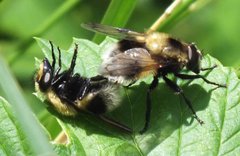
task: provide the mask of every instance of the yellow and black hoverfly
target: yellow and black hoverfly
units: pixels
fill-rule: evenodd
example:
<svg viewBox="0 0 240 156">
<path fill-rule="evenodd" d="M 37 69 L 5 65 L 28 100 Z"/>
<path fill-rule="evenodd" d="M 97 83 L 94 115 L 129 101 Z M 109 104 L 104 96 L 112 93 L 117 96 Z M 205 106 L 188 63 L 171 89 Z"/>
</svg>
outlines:
<svg viewBox="0 0 240 156">
<path fill-rule="evenodd" d="M 124 84 L 129 84 L 129 86 L 139 79 L 149 75 L 153 75 L 153 79 L 147 91 L 146 106 L 145 123 L 144 127 L 140 132 L 142 133 L 146 131 L 149 125 L 151 108 L 151 101 L 150 94 L 158 86 L 158 79 L 162 77 L 168 86 L 176 93 L 181 95 L 192 112 L 196 120 L 201 124 L 204 122 L 199 118 L 194 110 L 190 101 L 185 95 L 182 89 L 173 81 L 166 76 L 170 73 L 174 74 L 177 78 L 184 79 L 203 79 L 206 83 L 214 85 L 218 87 L 227 87 L 225 86 L 208 80 L 199 74 L 201 70 L 213 70 L 216 66 L 205 69 L 201 68 L 201 62 L 202 56 L 201 52 L 194 43 L 187 43 L 174 38 L 165 33 L 157 32 L 141 33 L 126 29 L 93 23 L 82 24 L 82 27 L 92 31 L 109 35 L 121 39 L 117 43 L 110 47 L 103 57 L 103 62 L 99 69 L 99 74 L 114 82 Z M 183 68 L 184 68 L 196 74 L 193 75 L 189 75 L 181 73 Z"/>
<path fill-rule="evenodd" d="M 76 116 L 79 112 L 84 111 L 88 112 L 95 115 L 105 121 L 111 124 L 127 131 L 131 133 L 131 129 L 103 115 L 104 113 L 112 110 L 116 108 L 120 103 L 118 95 L 118 87 L 110 82 L 105 78 L 99 75 L 94 77 L 88 78 L 83 77 L 78 73 L 74 73 L 74 69 L 78 51 L 78 46 L 76 43 L 75 46 L 74 53 L 71 62 L 70 66 L 67 70 L 61 71 L 62 66 L 61 59 L 61 52 L 58 46 L 58 56 L 58 66 L 56 69 L 56 60 L 54 52 L 54 47 L 51 41 L 50 41 L 52 56 L 52 63 L 50 64 L 49 60 L 46 58 L 42 61 L 35 77 L 35 87 L 37 92 L 39 91 L 45 94 L 47 100 L 53 107 L 57 112 L 65 116 Z"/>
</svg>

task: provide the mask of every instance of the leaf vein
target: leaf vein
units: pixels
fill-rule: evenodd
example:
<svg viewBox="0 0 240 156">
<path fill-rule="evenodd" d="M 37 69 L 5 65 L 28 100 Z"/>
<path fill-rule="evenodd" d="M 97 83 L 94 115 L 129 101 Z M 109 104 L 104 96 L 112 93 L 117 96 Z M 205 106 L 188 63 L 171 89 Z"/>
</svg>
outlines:
<svg viewBox="0 0 240 156">
<path fill-rule="evenodd" d="M 126 89 L 124 89 L 126 95 L 130 104 L 131 110 L 131 121 L 133 123 L 131 123 L 134 131 L 135 129 L 135 127 L 133 127 L 134 125 L 133 112 L 134 114 L 133 109 L 133 105 L 131 101 L 128 93 Z M 144 155 L 135 138 L 135 133 L 132 135 L 131 135 L 133 142 L 135 145 L 137 149 L 142 156 Z"/>
<path fill-rule="evenodd" d="M 234 151 L 236 149 L 240 147 L 238 143 L 235 147 L 230 150 L 225 152 L 226 153 L 220 154 L 223 155 L 228 155 L 226 154 L 232 155 L 228 153 L 230 153 Z"/>
<path fill-rule="evenodd" d="M 225 144 L 227 142 L 232 138 L 238 134 L 240 134 L 240 131 L 236 130 L 238 131 L 236 131 L 229 136 L 228 138 L 223 141 L 222 140 L 222 144 Z"/>
<path fill-rule="evenodd" d="M 217 149 L 217 154 L 218 156 L 221 149 L 222 137 L 222 132 L 224 128 L 225 119 L 226 113 L 226 107 L 228 106 L 226 106 L 228 102 L 227 100 L 228 94 L 228 90 L 226 87 L 225 96 L 227 98 L 224 98 L 224 105 L 222 117 L 222 120 L 219 131 L 219 143 Z M 229 84 L 229 75 L 231 74 L 231 70 L 229 70 L 226 77 L 226 84 Z"/>
</svg>

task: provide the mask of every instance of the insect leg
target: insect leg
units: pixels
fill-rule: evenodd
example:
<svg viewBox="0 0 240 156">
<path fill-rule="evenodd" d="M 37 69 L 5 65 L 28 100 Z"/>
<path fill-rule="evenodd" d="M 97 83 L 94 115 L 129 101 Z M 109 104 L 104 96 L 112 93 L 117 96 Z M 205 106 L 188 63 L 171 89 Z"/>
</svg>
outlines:
<svg viewBox="0 0 240 156">
<path fill-rule="evenodd" d="M 91 81 L 92 82 L 107 82 L 108 80 L 108 79 L 100 75 L 99 75 L 89 78 Z"/>
<path fill-rule="evenodd" d="M 86 95 L 89 93 L 89 89 L 93 86 L 90 86 L 90 82 L 88 78 L 85 82 L 84 81 L 80 89 L 79 90 L 78 95 L 77 93 L 77 97 L 80 99 L 78 100 L 82 100 L 85 96 Z"/>
<path fill-rule="evenodd" d="M 52 41 L 49 41 L 50 45 L 51 45 L 52 59 L 53 60 L 52 63 L 52 67 L 54 70 L 55 66 L 56 60 L 55 58 L 54 49 Z"/>
<path fill-rule="evenodd" d="M 151 92 L 157 87 L 158 83 L 158 76 L 155 76 L 147 91 L 146 107 L 145 118 L 145 124 L 143 128 L 140 132 L 141 134 L 143 133 L 148 129 L 150 120 L 151 112 L 151 104 L 152 106 L 151 101 Z"/>
<path fill-rule="evenodd" d="M 78 46 L 79 45 L 75 44 L 75 47 L 71 63 L 70 67 L 67 72 L 63 74 L 59 77 L 57 77 L 57 74 L 58 76 L 60 70 L 61 70 L 62 65 L 61 58 L 61 52 L 58 46 L 59 59 L 58 62 L 59 63 L 59 67 L 56 72 L 55 74 L 55 78 L 56 77 L 58 78 L 56 79 L 52 82 L 52 85 L 56 84 L 57 82 L 61 81 L 61 79 L 72 76 L 74 68 L 76 64 L 77 54 L 78 50 Z"/>
<path fill-rule="evenodd" d="M 216 65 L 214 65 L 214 66 L 206 68 L 202 68 L 199 70 L 203 71 L 212 70 L 218 66 Z"/>
<path fill-rule="evenodd" d="M 61 52 L 59 47 L 57 47 L 59 56 L 58 62 L 59 66 L 56 71 L 55 76 L 57 76 L 58 75 L 60 70 L 61 70 L 61 64 L 62 66 L 61 61 Z"/>
<path fill-rule="evenodd" d="M 163 78 L 166 83 L 175 93 L 180 94 L 183 98 L 185 102 L 189 108 L 192 112 L 194 116 L 195 119 L 202 125 L 204 123 L 197 115 L 195 111 L 192 106 L 191 102 L 190 101 L 185 95 L 182 89 L 174 82 L 166 77 L 166 75 L 163 75 Z"/>
<path fill-rule="evenodd" d="M 90 82 L 89 80 L 89 85 L 92 86 L 90 87 L 98 90 L 99 88 L 99 90 L 104 86 L 108 84 L 109 85 L 111 84 L 109 83 L 107 78 L 97 75 L 97 76 L 90 78 L 89 77 Z M 111 85 L 113 85 L 112 83 Z"/>
<path fill-rule="evenodd" d="M 125 125 L 122 124 L 118 122 L 103 115 L 99 115 L 100 119 L 101 119 L 107 123 L 118 128 L 123 130 L 129 133 L 132 133 L 132 129 L 131 129 Z"/>
<path fill-rule="evenodd" d="M 222 85 L 208 80 L 204 77 L 200 75 L 191 75 L 183 74 L 175 73 L 175 76 L 182 79 L 193 79 L 191 80 L 201 78 L 203 80 L 207 83 L 210 84 L 214 85 L 218 87 L 222 87 L 226 88 L 226 85 Z"/>
<path fill-rule="evenodd" d="M 55 69 L 56 60 L 54 52 L 54 49 L 52 41 L 49 41 L 50 45 L 51 45 L 52 59 L 53 59 L 52 64 L 52 68 Z M 59 61 L 58 59 L 59 63 L 59 66 L 54 74 L 56 77 L 58 75 L 60 70 L 61 70 L 61 53 L 59 47 L 56 49 L 58 49 L 59 57 Z"/>
<path fill-rule="evenodd" d="M 75 44 L 74 54 L 73 55 L 71 63 L 69 70 L 69 74 L 70 72 L 72 75 L 76 62 L 77 54 L 78 50 L 78 46 L 79 45 Z"/>
<path fill-rule="evenodd" d="M 71 77 L 72 76 L 76 61 L 77 54 L 78 50 L 78 46 L 79 45 L 75 44 L 74 54 L 73 55 L 70 67 L 67 72 L 62 73 L 58 78 L 58 75 L 57 75 L 60 70 L 61 68 L 61 62 L 60 60 L 59 66 L 60 66 L 55 74 L 55 76 L 57 76 L 57 78 L 53 80 L 52 85 L 54 85 L 58 83 L 59 82 L 63 81 L 63 79 L 67 79 L 67 77 Z M 59 60 L 61 57 L 60 50 L 58 47 L 59 55 Z"/>
<path fill-rule="evenodd" d="M 135 83 L 136 83 L 136 80 L 135 80 L 131 82 L 125 87 L 129 88 L 130 87 Z"/>
</svg>

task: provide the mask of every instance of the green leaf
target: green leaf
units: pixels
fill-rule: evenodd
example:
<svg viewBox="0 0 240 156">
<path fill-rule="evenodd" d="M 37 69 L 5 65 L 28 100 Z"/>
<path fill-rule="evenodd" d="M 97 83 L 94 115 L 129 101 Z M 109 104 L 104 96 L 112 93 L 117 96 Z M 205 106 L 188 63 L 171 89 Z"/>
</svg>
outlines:
<svg viewBox="0 0 240 156">
<path fill-rule="evenodd" d="M 0 75 L 1 79 L 0 84 L 0 88 L 3 93 L 4 94 L 6 99 L 11 103 L 14 112 L 15 118 L 20 124 L 23 131 L 26 136 L 26 139 L 29 143 L 30 147 L 27 147 L 32 150 L 34 155 L 49 154 L 54 154 L 53 150 L 51 146 L 48 141 L 49 141 L 44 133 L 43 129 L 42 128 L 29 107 L 24 97 L 23 97 L 21 89 L 15 78 L 12 74 L 8 66 L 2 57 L 0 55 Z M 5 127 L 0 127 L 3 128 Z"/>
<path fill-rule="evenodd" d="M 33 153 L 29 147 L 29 143 L 26 138 L 26 136 L 23 132 L 21 127 L 13 113 L 13 111 L 11 107 L 7 101 L 1 97 L 0 98 L 0 143 L 1 141 L 0 150 L 0 155 L 29 155 Z"/>
<path fill-rule="evenodd" d="M 198 115 L 205 123 L 202 127 L 194 120 L 190 111 L 182 98 L 172 92 L 161 79 L 157 88 L 153 93 L 151 97 L 153 102 L 151 120 L 149 130 L 142 135 L 137 133 L 144 126 L 145 111 L 146 91 L 152 79 L 151 76 L 127 89 L 121 88 L 123 95 L 121 96 L 122 104 L 119 108 L 108 114 L 113 119 L 129 126 L 134 130 L 134 134 L 127 134 L 114 127 L 87 114 L 81 114 L 73 120 L 56 114 L 62 127 L 66 132 L 70 140 L 67 146 L 55 144 L 55 150 L 60 155 L 72 155 L 76 154 L 87 155 L 149 155 L 153 156 L 158 155 L 238 155 L 240 151 L 240 104 L 240 90 L 239 81 L 233 69 L 224 67 L 215 59 L 208 55 L 203 58 L 202 67 L 210 67 L 216 64 L 219 66 L 210 72 L 201 72 L 200 74 L 205 76 L 209 80 L 222 84 L 226 84 L 228 88 L 222 88 L 214 89 L 215 87 L 199 79 L 193 81 L 177 79 L 177 83 L 182 87 L 186 95 L 192 103 L 194 108 Z M 101 57 L 110 45 L 117 41 L 107 37 L 99 46 L 89 41 L 82 39 L 74 39 L 73 42 L 79 44 L 79 51 L 75 71 L 89 77 L 97 74 L 97 69 L 101 62 Z M 73 53 L 74 43 L 69 50 L 62 52 L 62 58 L 64 66 L 68 67 Z M 37 39 L 47 58 L 51 60 L 51 53 L 49 43 L 45 40 L 41 39 Z"/>
</svg>

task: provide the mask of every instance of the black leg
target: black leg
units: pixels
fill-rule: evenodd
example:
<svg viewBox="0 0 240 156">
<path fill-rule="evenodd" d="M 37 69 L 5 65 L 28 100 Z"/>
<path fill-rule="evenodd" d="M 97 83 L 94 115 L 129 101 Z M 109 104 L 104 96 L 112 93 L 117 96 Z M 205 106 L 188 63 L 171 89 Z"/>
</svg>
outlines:
<svg viewBox="0 0 240 156">
<path fill-rule="evenodd" d="M 77 95 L 78 99 L 81 100 L 85 97 L 85 95 L 89 93 L 89 88 L 92 87 L 88 84 L 90 84 L 90 81 L 87 81 L 83 83 L 82 86 Z"/>
<path fill-rule="evenodd" d="M 183 92 L 183 90 L 175 83 L 171 80 L 169 79 L 164 75 L 163 74 L 163 78 L 166 83 L 175 93 L 180 94 L 183 98 L 185 102 L 188 106 L 190 110 L 191 110 L 193 114 L 195 119 L 202 125 L 204 123 L 197 115 L 194 109 L 193 108 L 191 103 L 189 99 L 188 101 L 188 99 Z"/>
<path fill-rule="evenodd" d="M 103 115 L 99 115 L 100 119 L 101 119 L 109 124 L 118 128 L 122 130 L 123 130 L 128 133 L 132 133 L 132 129 L 131 129 L 125 125 L 122 124 L 118 122 Z"/>
<path fill-rule="evenodd" d="M 61 52 L 59 47 L 57 47 L 59 56 L 59 61 L 58 59 L 59 63 L 59 67 L 61 70 L 61 64 L 62 66 L 61 61 Z"/>
<path fill-rule="evenodd" d="M 73 55 L 71 63 L 69 70 L 69 74 L 70 72 L 72 75 L 76 62 L 77 54 L 78 50 L 78 46 L 79 45 L 75 44 L 74 54 Z"/>
<path fill-rule="evenodd" d="M 97 76 L 89 78 L 89 83 L 91 86 L 92 87 L 96 89 L 100 89 L 101 88 L 107 84 L 109 82 L 107 78 L 97 75 Z"/>
<path fill-rule="evenodd" d="M 62 66 L 61 61 L 61 52 L 59 47 L 57 47 L 59 56 L 58 59 L 59 57 L 58 62 L 59 66 L 56 71 L 55 76 L 59 74 L 60 71 Z"/>
<path fill-rule="evenodd" d="M 214 65 L 214 66 L 206 68 L 202 68 L 199 70 L 203 71 L 212 70 L 218 66 L 216 65 Z"/>
<path fill-rule="evenodd" d="M 125 87 L 127 88 L 131 87 L 135 82 L 136 84 L 136 80 L 135 80 L 131 82 Z"/>
<path fill-rule="evenodd" d="M 148 129 L 150 120 L 151 112 L 151 92 L 157 87 L 158 83 L 158 76 L 155 76 L 151 84 L 150 85 L 150 86 L 147 91 L 146 107 L 145 118 L 145 124 L 143 128 L 140 132 L 141 134 L 143 133 Z"/>
<path fill-rule="evenodd" d="M 52 63 L 52 67 L 54 70 L 55 66 L 55 62 L 56 62 L 54 51 L 54 48 L 52 42 L 53 41 L 49 41 L 50 45 L 51 45 L 52 59 L 53 60 Z"/>
<path fill-rule="evenodd" d="M 200 78 L 206 82 L 206 83 L 214 85 L 218 87 L 222 87 L 226 88 L 226 85 L 222 85 L 214 82 L 212 82 L 208 80 L 204 77 L 200 75 L 191 75 L 183 74 L 175 73 L 175 76 L 182 79 L 196 79 Z"/>
<path fill-rule="evenodd" d="M 97 82 L 106 81 L 107 83 L 108 79 L 100 75 L 98 75 L 90 78 L 91 82 Z"/>
</svg>

